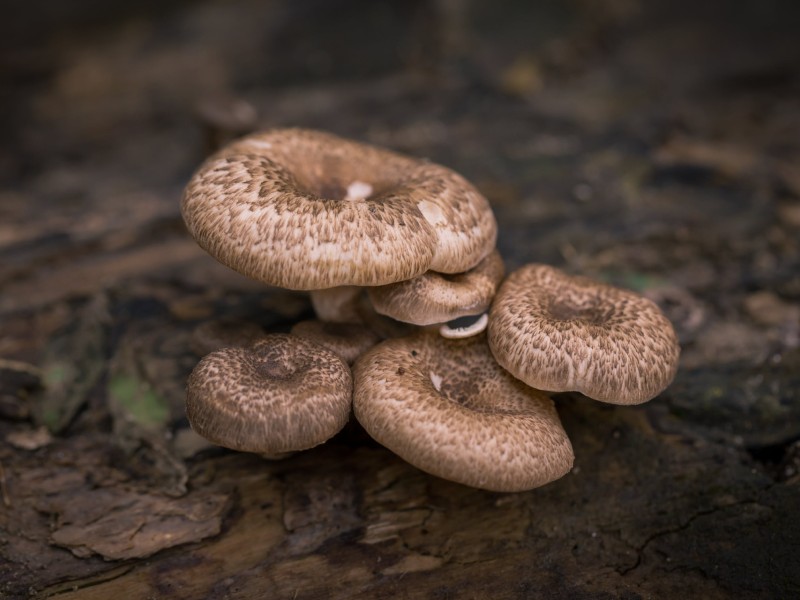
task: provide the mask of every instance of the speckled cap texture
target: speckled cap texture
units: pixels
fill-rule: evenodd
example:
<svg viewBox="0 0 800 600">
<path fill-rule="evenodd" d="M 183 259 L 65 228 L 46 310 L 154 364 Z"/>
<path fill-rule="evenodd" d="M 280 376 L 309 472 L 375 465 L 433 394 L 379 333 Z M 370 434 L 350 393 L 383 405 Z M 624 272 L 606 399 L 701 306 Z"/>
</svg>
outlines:
<svg viewBox="0 0 800 600">
<path fill-rule="evenodd" d="M 484 335 L 461 340 L 446 340 L 433 331 L 423 330 L 409 336 L 383 342 L 360 357 L 354 367 L 354 410 L 356 417 L 372 437 L 410 463 L 431 474 L 470 486 L 497 491 L 520 491 L 537 487 L 561 477 L 570 470 L 573 462 L 572 447 L 550 398 L 514 378 L 494 361 Z"/>
<path fill-rule="evenodd" d="M 429 271 L 413 279 L 383 286 L 369 288 L 369 297 L 376 311 L 401 321 L 419 325 L 440 324 L 460 317 L 480 314 L 488 309 L 504 274 L 504 264 L 498 251 L 494 250 L 473 268 L 463 273 L 448 275 Z"/>
<path fill-rule="evenodd" d="M 352 379 L 350 369 L 341 358 L 331 351 L 311 341 L 288 334 L 272 334 L 246 348 L 238 347 L 224 348 L 208 355 L 201 360 L 190 375 L 187 386 L 186 412 L 193 429 L 212 443 L 236 450 L 274 456 L 310 448 L 324 442 L 340 430 L 348 420 L 352 404 Z"/>
<path fill-rule="evenodd" d="M 472 268 L 494 248 L 498 225 L 487 201 L 465 178 L 442 166 L 322 132 L 298 129 L 281 129 L 255 134 L 236 141 L 209 158 L 192 177 L 182 199 L 181 210 L 188 229 L 199 245 L 226 266 L 265 283 L 296 290 L 322 289 L 344 285 L 383 285 L 415 277 L 428 270 L 455 274 Z"/>
<path fill-rule="evenodd" d="M 676 375 L 680 350 L 677 337 L 671 323 L 653 302 L 635 293 L 579 276 L 572 276 L 547 265 L 529 264 L 510 274 L 499 289 L 489 314 L 488 341 L 497 362 L 519 379 L 536 388 L 549 391 L 578 391 L 594 399 L 617 404 L 637 404 L 650 400 L 666 388 Z"/>
</svg>

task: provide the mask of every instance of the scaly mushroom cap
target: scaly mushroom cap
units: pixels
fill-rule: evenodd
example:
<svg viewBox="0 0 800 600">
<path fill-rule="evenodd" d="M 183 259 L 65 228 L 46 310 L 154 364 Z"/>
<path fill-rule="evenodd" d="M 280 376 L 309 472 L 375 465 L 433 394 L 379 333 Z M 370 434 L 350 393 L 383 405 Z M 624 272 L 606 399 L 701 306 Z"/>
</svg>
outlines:
<svg viewBox="0 0 800 600">
<path fill-rule="evenodd" d="M 494 361 L 483 335 L 463 340 L 446 340 L 433 331 L 420 331 L 411 336 L 383 342 L 360 357 L 354 367 L 354 409 L 356 417 L 372 437 L 416 467 L 443 478 L 475 487 L 498 491 L 521 491 L 543 485 L 566 474 L 573 464 L 573 450 L 552 401 L 542 393 L 523 384 L 505 371 Z"/>
<path fill-rule="evenodd" d="M 189 376 L 185 411 L 193 429 L 212 443 L 236 450 L 274 456 L 313 447 L 329 439 L 345 425 L 349 417 L 352 400 L 352 377 L 349 367 L 336 354 L 308 340 L 286 334 L 273 334 L 247 348 L 223 348 L 204 357 Z"/>
<path fill-rule="evenodd" d="M 578 276 L 572 276 L 547 265 L 529 264 L 510 274 L 500 287 L 490 311 L 488 331 L 489 345 L 497 361 L 512 374 L 529 385 L 547 391 L 578 391 L 594 399 L 617 404 L 638 404 L 653 398 L 666 388 L 675 376 L 680 351 L 676 335 L 670 322 L 653 302 L 634 293 Z"/>
<path fill-rule="evenodd" d="M 487 200 L 459 174 L 441 166 L 321 132 L 299 129 L 272 130 L 240 139 L 209 158 L 191 178 L 180 205 L 187 227 L 200 246 L 225 265 L 255 279 L 289 289 L 308 290 L 347 285 L 372 286 L 410 279 L 428 270 L 457 274 L 473 267 L 494 248 L 497 226 Z"/>
<path fill-rule="evenodd" d="M 330 350 L 339 356 L 349 364 L 353 363 L 360 355 L 378 343 L 382 339 L 377 334 L 363 325 L 355 323 L 342 323 L 326 322 L 318 320 L 307 320 L 299 322 L 292 327 L 291 334 L 310 340 Z"/>
<path fill-rule="evenodd" d="M 488 309 L 504 274 L 504 264 L 498 251 L 494 250 L 473 268 L 463 273 L 450 275 L 429 271 L 412 279 L 378 287 L 371 287 L 368 291 L 371 302 L 377 312 L 391 317 L 397 320 L 423 326 L 442 323 L 461 317 L 481 314 Z"/>
</svg>

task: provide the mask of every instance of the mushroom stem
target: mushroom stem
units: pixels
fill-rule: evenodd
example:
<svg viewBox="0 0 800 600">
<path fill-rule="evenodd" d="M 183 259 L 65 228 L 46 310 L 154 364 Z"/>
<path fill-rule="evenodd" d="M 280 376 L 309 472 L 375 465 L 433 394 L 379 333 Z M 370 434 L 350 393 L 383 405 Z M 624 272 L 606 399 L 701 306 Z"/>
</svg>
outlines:
<svg viewBox="0 0 800 600">
<path fill-rule="evenodd" d="M 311 290 L 310 295 L 312 306 L 318 318 L 322 321 L 341 323 L 359 323 L 363 321 L 358 312 L 358 304 L 363 288 L 356 286 L 340 286 L 321 290 Z"/>
</svg>

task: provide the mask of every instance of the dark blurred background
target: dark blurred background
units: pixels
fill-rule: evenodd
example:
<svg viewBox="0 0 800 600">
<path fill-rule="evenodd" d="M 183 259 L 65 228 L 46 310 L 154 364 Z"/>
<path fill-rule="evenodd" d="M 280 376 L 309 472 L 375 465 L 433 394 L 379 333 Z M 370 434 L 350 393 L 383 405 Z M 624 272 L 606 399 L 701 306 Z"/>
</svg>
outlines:
<svg viewBox="0 0 800 600">
<path fill-rule="evenodd" d="M 79 202 L 94 212 L 120 194 L 168 189 L 174 194 L 208 149 L 208 126 L 240 132 L 252 127 L 299 125 L 323 128 L 446 162 L 480 184 L 501 211 L 522 212 L 538 235 L 547 236 L 567 219 L 588 217 L 603 230 L 621 219 L 645 219 L 649 228 L 671 208 L 637 199 L 622 201 L 608 186 L 626 183 L 602 181 L 613 158 L 587 160 L 586 152 L 614 148 L 632 160 L 654 155 L 658 165 L 642 164 L 640 174 L 655 188 L 696 182 L 712 169 L 736 172 L 767 186 L 764 162 L 797 160 L 798 8 L 792 1 L 718 1 L 560 0 L 487 2 L 479 0 L 421 0 L 373 2 L 361 0 L 106 3 L 81 0 L 59 3 L 36 0 L 8 3 L 0 28 L 0 128 L 3 132 L 0 175 L 7 184 L 3 205 L 32 201 L 58 213 Z M 725 201 L 712 194 L 671 226 L 703 223 L 699 210 L 718 215 Z M 685 147 L 686 131 L 723 150 Z M 686 152 L 714 155 L 686 159 Z M 614 196 L 589 203 L 591 195 Z"/>
<path fill-rule="evenodd" d="M 659 399 L 641 407 L 608 408 L 576 397 L 561 400 L 558 407 L 576 450 L 576 468 L 567 479 L 528 494 L 499 498 L 426 477 L 386 453 L 347 442 L 271 467 L 239 457 L 225 464 L 252 486 L 224 496 L 235 506 L 220 541 L 135 564 L 149 593 L 160 595 L 176 573 L 226 553 L 226 538 L 246 542 L 263 493 L 282 509 L 284 526 L 252 564 L 231 562 L 224 575 L 257 597 L 265 581 L 298 584 L 307 597 L 320 597 L 319 576 L 342 585 L 336 597 L 355 597 L 331 572 L 337 561 L 355 569 L 353 579 L 365 598 L 419 586 L 417 597 L 529 597 L 542 589 L 554 597 L 629 597 L 788 598 L 799 594 L 797 496 L 800 464 L 800 4 L 794 0 L 433 0 L 5 1 L 0 34 L 0 357 L 19 361 L 5 370 L 37 380 L 35 367 L 67 352 L 81 367 L 63 431 L 35 454 L 11 445 L 0 449 L 15 512 L 0 513 L 0 596 L 94 576 L 119 563 L 73 556 L 55 544 L 51 524 L 63 509 L 38 501 L 76 473 L 86 492 L 119 488 L 118 463 L 103 481 L 86 462 L 87 447 L 118 448 L 124 420 L 109 404 L 102 377 L 130 361 L 173 407 L 159 439 L 177 440 L 187 429 L 182 417 L 183 383 L 195 360 L 181 344 L 193 324 L 228 313 L 279 328 L 310 311 L 306 298 L 271 291 L 219 267 L 184 232 L 177 204 L 184 184 L 204 157 L 223 141 L 257 128 L 288 125 L 319 128 L 440 162 L 464 174 L 490 199 L 501 227 L 498 245 L 510 268 L 539 260 L 637 290 L 658 302 L 676 326 L 684 350 L 677 380 Z M 192 472 L 209 464 L 174 446 L 157 446 L 137 470 L 140 484 L 159 493 L 178 478 L 199 493 L 221 482 Z M 308 500 L 334 477 L 345 482 L 342 510 L 307 516 Z M 6 408 L 0 431 L 28 431 L 24 400 L 0 387 Z M 384 467 L 401 474 L 391 499 L 375 492 Z M 197 575 L 196 587 L 216 598 L 222 582 Z M 403 543 L 373 537 L 380 527 L 403 534 Z M 416 576 L 382 570 L 396 563 L 418 567 Z M 414 505 L 426 516 L 417 521 L 396 507 Z M 98 327 L 96 305 L 106 306 L 112 318 Z M 88 391 L 78 385 L 88 372 L 100 382 Z M 86 540 L 76 541 L 83 553 L 104 555 Z M 69 507 L 75 489 L 66 487 L 60 502 Z M 314 531 L 286 523 L 323 523 Z M 70 476 L 53 477 L 54 464 Z"/>
</svg>

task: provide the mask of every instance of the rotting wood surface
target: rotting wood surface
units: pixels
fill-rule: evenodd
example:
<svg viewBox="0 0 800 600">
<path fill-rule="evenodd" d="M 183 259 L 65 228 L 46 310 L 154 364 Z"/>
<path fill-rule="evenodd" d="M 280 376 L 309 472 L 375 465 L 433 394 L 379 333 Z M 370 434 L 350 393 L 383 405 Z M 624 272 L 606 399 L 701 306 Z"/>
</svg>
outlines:
<svg viewBox="0 0 800 600">
<path fill-rule="evenodd" d="M 800 104 L 795 4 L 786 1 L 758 10 L 746 2 L 703 1 L 679 8 L 668 2 L 515 3 L 508 14 L 484 2 L 340 3 L 306 12 L 290 2 L 177 3 L 165 12 L 132 14 L 121 9 L 87 18 L 91 3 L 75 2 L 59 18 L 37 24 L 47 39 L 35 47 L 19 32 L 2 36 L 8 81 L 0 123 L 12 144 L 0 156 L 0 473 L 0 598 L 603 598 L 785 598 L 800 594 L 798 493 L 800 482 Z M 573 394 L 557 397 L 559 412 L 576 451 L 575 469 L 562 480 L 525 494 L 497 494 L 467 488 L 423 474 L 371 441 L 354 422 L 328 444 L 278 462 L 211 448 L 189 430 L 183 414 L 183 383 L 198 357 L 191 353 L 191 330 L 211 318 L 239 318 L 278 332 L 311 313 L 303 294 L 265 288 L 218 265 L 187 237 L 178 214 L 179 191 L 212 142 L 247 124 L 224 118 L 230 94 L 253 105 L 261 126 L 296 125 L 322 128 L 442 162 L 474 181 L 492 201 L 501 228 L 499 246 L 510 268 L 538 260 L 636 289 L 658 302 L 674 322 L 684 348 L 678 379 L 660 398 L 640 407 L 610 407 Z M 206 110 L 199 124 L 192 108 L 204 100 L 220 103 L 222 118 Z M 359 47 L 338 41 L 342 32 L 359 37 Z"/>
</svg>

